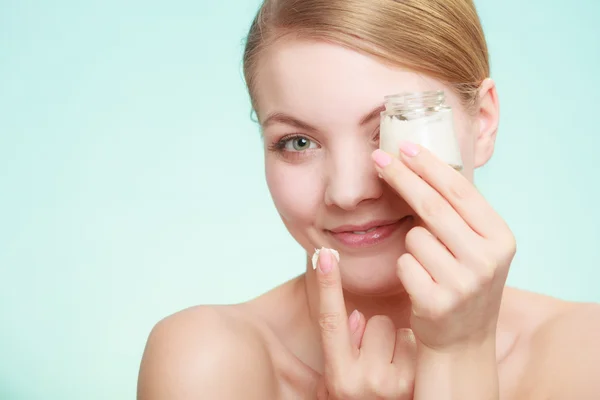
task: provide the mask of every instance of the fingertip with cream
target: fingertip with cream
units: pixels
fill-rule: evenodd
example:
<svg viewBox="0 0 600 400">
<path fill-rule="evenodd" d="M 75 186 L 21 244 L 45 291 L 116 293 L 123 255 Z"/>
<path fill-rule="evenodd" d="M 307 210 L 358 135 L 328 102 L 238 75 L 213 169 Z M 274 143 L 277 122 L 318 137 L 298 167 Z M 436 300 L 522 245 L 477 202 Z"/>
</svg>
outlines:
<svg viewBox="0 0 600 400">
<path fill-rule="evenodd" d="M 312 257 L 312 262 L 313 270 L 316 270 L 318 263 L 319 255 L 321 251 L 325 249 L 325 247 L 321 247 L 320 249 L 315 249 L 315 251 Z M 340 261 L 340 257 L 339 252 L 334 249 L 328 248 L 335 257 L 338 262 Z"/>
</svg>

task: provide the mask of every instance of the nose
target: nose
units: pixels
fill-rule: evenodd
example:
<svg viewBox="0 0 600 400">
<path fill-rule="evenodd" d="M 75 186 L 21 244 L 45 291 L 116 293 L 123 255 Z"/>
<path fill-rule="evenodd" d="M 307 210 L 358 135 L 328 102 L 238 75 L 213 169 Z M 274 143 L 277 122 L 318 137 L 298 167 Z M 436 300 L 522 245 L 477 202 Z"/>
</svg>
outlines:
<svg viewBox="0 0 600 400">
<path fill-rule="evenodd" d="M 380 198 L 383 193 L 383 183 L 375 170 L 371 156 L 373 148 L 365 144 L 359 144 L 345 143 L 345 145 L 329 152 L 328 157 L 327 185 L 325 192 L 325 203 L 329 206 L 336 206 L 342 209 L 350 211 L 358 207 L 360 203 Z"/>
</svg>

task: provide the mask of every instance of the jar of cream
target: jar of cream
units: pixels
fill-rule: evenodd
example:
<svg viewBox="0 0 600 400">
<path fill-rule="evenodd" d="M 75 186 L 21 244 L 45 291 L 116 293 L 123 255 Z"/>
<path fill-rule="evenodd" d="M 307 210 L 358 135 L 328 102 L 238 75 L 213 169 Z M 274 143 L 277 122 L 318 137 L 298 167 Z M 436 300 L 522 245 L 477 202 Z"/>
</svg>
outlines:
<svg viewBox="0 0 600 400">
<path fill-rule="evenodd" d="M 459 145 L 454 128 L 452 109 L 444 103 L 445 96 L 443 91 L 429 91 L 427 92 L 403 93 L 385 97 L 385 110 L 381 112 L 380 131 L 380 148 L 394 156 L 399 156 L 399 146 L 402 141 L 406 141 L 418 144 L 428 149 L 443 161 L 459 171 L 463 168 Z"/>
</svg>

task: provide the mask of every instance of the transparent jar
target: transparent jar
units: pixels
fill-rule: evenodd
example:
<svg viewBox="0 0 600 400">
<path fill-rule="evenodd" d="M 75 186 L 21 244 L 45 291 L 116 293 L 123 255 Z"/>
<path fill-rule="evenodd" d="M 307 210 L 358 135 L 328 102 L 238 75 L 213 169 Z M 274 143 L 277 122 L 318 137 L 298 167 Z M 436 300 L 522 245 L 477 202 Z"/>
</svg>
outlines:
<svg viewBox="0 0 600 400">
<path fill-rule="evenodd" d="M 379 148 L 395 156 L 399 156 L 399 146 L 402 141 L 417 143 L 433 152 L 435 155 L 458 171 L 462 171 L 463 165 L 459 145 L 454 128 L 452 109 L 444 103 L 445 96 L 443 91 L 429 91 L 425 92 L 403 93 L 385 97 L 385 110 L 381 112 Z"/>
</svg>

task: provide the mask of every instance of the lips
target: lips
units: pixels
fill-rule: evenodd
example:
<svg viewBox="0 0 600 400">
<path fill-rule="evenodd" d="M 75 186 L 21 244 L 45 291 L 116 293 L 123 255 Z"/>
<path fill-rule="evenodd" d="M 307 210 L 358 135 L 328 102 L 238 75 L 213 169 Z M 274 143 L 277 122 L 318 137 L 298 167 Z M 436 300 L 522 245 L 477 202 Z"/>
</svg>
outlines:
<svg viewBox="0 0 600 400">
<path fill-rule="evenodd" d="M 376 227 L 372 227 L 374 228 L 371 228 L 365 231 L 353 231 L 350 233 L 359 234 L 365 234 L 373 231 L 378 228 Z"/>
<path fill-rule="evenodd" d="M 344 225 L 331 230 L 328 233 L 341 245 L 345 247 L 352 248 L 371 247 L 379 244 L 385 241 L 396 233 L 399 229 L 412 221 L 412 216 L 407 216 L 401 219 L 372 221 L 368 223 L 360 225 Z"/>
<path fill-rule="evenodd" d="M 378 220 L 372 221 L 368 223 L 360 225 L 344 225 L 331 230 L 329 230 L 333 233 L 350 233 L 354 232 L 359 233 L 359 232 L 364 233 L 384 226 L 393 225 L 401 220 L 397 219 L 395 220 Z"/>
</svg>

